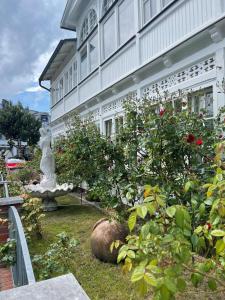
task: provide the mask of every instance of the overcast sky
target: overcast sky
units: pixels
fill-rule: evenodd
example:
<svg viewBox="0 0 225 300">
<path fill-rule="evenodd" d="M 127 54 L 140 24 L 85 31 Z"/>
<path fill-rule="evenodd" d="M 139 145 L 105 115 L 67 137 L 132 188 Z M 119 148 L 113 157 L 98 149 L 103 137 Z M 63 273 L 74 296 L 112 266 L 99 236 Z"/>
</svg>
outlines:
<svg viewBox="0 0 225 300">
<path fill-rule="evenodd" d="M 14 102 L 21 101 L 24 105 L 36 110 L 43 111 L 49 111 L 49 94 L 38 87 L 38 79 L 46 64 L 60 39 L 68 37 L 74 37 L 74 33 L 67 30 L 60 29 L 60 21 L 66 4 L 66 0 L 1 0 L 0 15 L 0 98 L 8 99 Z"/>
</svg>

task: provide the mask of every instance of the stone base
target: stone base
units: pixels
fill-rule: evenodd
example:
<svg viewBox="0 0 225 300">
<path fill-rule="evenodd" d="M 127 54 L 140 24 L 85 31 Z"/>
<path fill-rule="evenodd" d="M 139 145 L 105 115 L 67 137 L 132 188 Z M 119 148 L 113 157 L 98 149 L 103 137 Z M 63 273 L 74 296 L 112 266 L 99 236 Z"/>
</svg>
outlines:
<svg viewBox="0 0 225 300">
<path fill-rule="evenodd" d="M 58 209 L 58 205 L 55 199 L 56 198 L 45 198 L 43 199 L 42 200 L 43 206 L 43 210 L 46 212 L 50 211 L 54 211 Z"/>
</svg>

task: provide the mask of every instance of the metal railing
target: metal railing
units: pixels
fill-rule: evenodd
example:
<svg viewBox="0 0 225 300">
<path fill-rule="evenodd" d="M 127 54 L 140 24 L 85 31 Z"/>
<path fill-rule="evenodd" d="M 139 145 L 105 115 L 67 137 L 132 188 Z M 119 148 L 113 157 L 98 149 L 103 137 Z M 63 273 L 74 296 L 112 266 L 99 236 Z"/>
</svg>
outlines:
<svg viewBox="0 0 225 300">
<path fill-rule="evenodd" d="M 20 286 L 27 285 L 35 283 L 35 279 L 33 271 L 32 265 L 28 248 L 24 232 L 20 217 L 17 210 L 13 205 L 9 209 L 9 221 L 10 225 L 9 228 L 9 233 L 10 239 L 14 239 L 16 242 L 16 262 L 14 266 L 13 264 L 12 270 L 14 285 L 16 286 Z"/>
</svg>

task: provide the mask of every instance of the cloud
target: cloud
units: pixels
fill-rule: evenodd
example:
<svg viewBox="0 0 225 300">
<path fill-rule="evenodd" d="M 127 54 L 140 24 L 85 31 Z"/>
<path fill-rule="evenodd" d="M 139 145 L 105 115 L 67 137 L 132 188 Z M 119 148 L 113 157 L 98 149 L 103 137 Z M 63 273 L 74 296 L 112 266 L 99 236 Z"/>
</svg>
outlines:
<svg viewBox="0 0 225 300">
<path fill-rule="evenodd" d="M 39 94 L 41 91 L 38 85 L 38 79 L 59 40 L 68 37 L 74 37 L 74 33 L 59 28 L 61 19 L 66 2 L 65 0 L 1 0 L 0 21 L 0 55 L 1 59 L 0 66 L 0 99 L 3 98 L 14 100 L 18 100 L 18 94 L 21 96 L 23 92 L 27 92 L 30 97 L 34 93 Z M 46 100 L 49 96 L 43 91 L 44 98 L 38 95 L 39 100 L 35 100 L 36 104 Z M 33 103 L 34 99 L 29 102 Z"/>
<path fill-rule="evenodd" d="M 35 86 L 37 87 L 30 87 L 25 90 L 25 92 L 32 92 L 30 93 L 36 92 L 40 92 L 44 90 L 39 86 Z"/>
</svg>

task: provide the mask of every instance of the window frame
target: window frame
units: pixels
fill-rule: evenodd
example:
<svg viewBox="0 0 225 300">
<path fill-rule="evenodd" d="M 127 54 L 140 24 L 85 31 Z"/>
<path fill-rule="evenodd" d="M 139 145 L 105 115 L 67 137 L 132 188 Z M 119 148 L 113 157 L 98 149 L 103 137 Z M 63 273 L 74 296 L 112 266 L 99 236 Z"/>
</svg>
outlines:
<svg viewBox="0 0 225 300">
<path fill-rule="evenodd" d="M 116 4 L 111 8 L 113 9 L 109 8 L 107 15 L 100 20 L 101 26 L 101 42 L 102 40 L 101 47 L 101 58 L 100 60 L 102 65 L 105 61 L 106 61 L 113 55 L 128 42 L 131 38 L 135 36 L 135 25 L 134 27 L 133 34 L 130 35 L 126 40 L 121 43 L 120 42 L 120 34 L 119 29 L 120 31 L 119 16 L 119 6 L 126 0 L 119 0 L 121 1 L 112 2 Z M 115 47 L 113 51 L 109 55 L 105 56 L 105 51 L 104 32 L 104 26 L 107 21 L 112 17 L 113 14 L 115 18 L 114 30 L 115 38 Z M 135 15 L 135 0 L 130 0 L 128 1 L 133 1 L 133 7 L 134 17 Z"/>
<path fill-rule="evenodd" d="M 88 64 L 89 66 L 88 57 L 88 43 L 85 43 L 85 44 L 80 51 L 80 73 L 79 71 L 80 75 L 79 73 L 80 79 L 80 81 L 82 81 L 87 77 L 89 73 L 89 69 Z M 86 71 L 85 75 L 82 75 L 82 54 L 86 49 Z"/>
<path fill-rule="evenodd" d="M 80 44 L 81 45 L 87 39 L 90 34 L 94 29 L 98 23 L 98 17 L 95 7 L 94 9 L 93 7 L 89 9 L 83 20 L 79 36 Z M 93 15 L 95 16 L 93 24 L 91 21 L 91 15 L 93 11 L 94 13 Z M 87 29 L 85 34 L 83 34 L 84 30 L 85 27 Z"/>
</svg>

